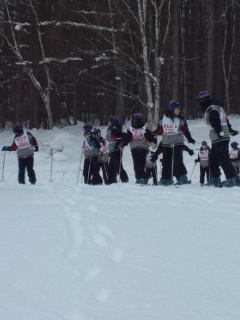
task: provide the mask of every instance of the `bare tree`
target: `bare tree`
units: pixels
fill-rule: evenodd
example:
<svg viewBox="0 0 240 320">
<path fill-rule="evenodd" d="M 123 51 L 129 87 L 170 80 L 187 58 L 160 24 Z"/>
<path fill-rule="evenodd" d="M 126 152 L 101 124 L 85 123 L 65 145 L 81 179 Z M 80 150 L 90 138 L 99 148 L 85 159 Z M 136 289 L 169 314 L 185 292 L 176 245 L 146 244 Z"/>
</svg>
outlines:
<svg viewBox="0 0 240 320">
<path fill-rule="evenodd" d="M 223 13 L 224 29 L 224 40 L 222 52 L 222 63 L 224 79 L 225 87 L 225 96 L 226 102 L 225 100 L 226 109 L 227 113 L 230 113 L 230 96 L 229 91 L 230 81 L 232 73 L 232 65 L 234 49 L 236 33 L 236 13 L 235 0 L 231 0 L 229 5 L 225 2 L 225 9 Z M 229 23 L 229 19 L 227 19 L 228 14 L 229 15 L 231 16 L 231 24 Z M 230 24 L 231 28 L 228 28 Z"/>
</svg>

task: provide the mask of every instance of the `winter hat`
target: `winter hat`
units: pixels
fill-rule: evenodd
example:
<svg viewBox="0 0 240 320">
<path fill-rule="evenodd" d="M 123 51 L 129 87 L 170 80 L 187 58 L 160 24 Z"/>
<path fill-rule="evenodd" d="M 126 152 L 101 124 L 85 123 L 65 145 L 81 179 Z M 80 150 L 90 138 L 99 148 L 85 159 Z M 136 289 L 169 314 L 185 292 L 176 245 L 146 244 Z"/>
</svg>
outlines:
<svg viewBox="0 0 240 320">
<path fill-rule="evenodd" d="M 86 123 L 85 125 L 84 123 L 83 130 L 84 128 L 87 132 L 91 132 L 93 128 L 93 125 L 90 123 Z"/>
<path fill-rule="evenodd" d="M 181 108 L 180 102 L 173 100 L 171 100 L 168 105 L 168 109 L 172 111 L 177 108 Z"/>
<path fill-rule="evenodd" d="M 116 116 L 111 116 L 109 120 L 109 121 L 111 124 L 112 125 L 119 125 L 120 123 L 120 119 Z"/>
<path fill-rule="evenodd" d="M 142 114 L 140 113 L 134 113 L 132 117 L 134 119 L 142 119 Z"/>
<path fill-rule="evenodd" d="M 234 142 L 231 143 L 231 147 L 233 148 L 237 148 L 239 144 L 240 143 L 238 143 L 234 141 Z"/>
<path fill-rule="evenodd" d="M 205 146 L 207 146 L 207 142 L 206 141 L 202 141 L 202 145 Z"/>
<path fill-rule="evenodd" d="M 21 123 L 19 122 L 17 123 L 16 123 L 13 129 L 14 133 L 18 134 L 22 134 L 23 132 L 23 127 Z"/>
<path fill-rule="evenodd" d="M 199 93 L 197 97 L 197 101 L 200 103 L 202 103 L 209 100 L 211 98 L 209 93 L 206 91 L 203 91 L 199 92 Z"/>
</svg>

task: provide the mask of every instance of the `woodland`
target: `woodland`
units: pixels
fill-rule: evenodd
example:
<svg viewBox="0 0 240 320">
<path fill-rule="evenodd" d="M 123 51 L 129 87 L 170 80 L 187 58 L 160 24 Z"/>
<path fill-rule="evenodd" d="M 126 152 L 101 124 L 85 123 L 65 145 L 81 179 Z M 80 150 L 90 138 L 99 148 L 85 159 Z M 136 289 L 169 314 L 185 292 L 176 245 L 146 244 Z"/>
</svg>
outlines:
<svg viewBox="0 0 240 320">
<path fill-rule="evenodd" d="M 240 74 L 240 0 L 86 0 L 0 0 L 0 128 L 3 129 L 20 120 L 29 128 L 45 128 L 50 129 L 57 126 L 75 125 L 77 121 L 92 122 L 96 125 L 105 125 L 110 115 L 118 115 L 123 123 L 130 118 L 133 112 L 140 112 L 151 126 L 155 127 L 165 111 L 169 101 L 173 99 L 180 101 L 186 119 L 194 119 L 202 117 L 196 98 L 199 91 L 207 90 L 214 98 L 220 100 L 228 114 L 238 114 L 240 110 L 239 80 Z"/>
</svg>

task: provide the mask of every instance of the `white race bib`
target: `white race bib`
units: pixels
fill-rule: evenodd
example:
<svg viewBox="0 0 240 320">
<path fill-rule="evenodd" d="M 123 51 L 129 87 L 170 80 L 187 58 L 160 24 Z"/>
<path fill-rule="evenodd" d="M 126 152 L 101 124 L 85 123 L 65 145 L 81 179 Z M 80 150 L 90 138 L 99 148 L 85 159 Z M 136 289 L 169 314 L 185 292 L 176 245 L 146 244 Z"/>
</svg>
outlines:
<svg viewBox="0 0 240 320">
<path fill-rule="evenodd" d="M 23 149 L 28 147 L 31 146 L 27 133 L 27 132 L 28 131 L 24 130 L 23 134 L 20 136 L 15 137 L 15 144 L 17 145 L 18 149 Z"/>
</svg>

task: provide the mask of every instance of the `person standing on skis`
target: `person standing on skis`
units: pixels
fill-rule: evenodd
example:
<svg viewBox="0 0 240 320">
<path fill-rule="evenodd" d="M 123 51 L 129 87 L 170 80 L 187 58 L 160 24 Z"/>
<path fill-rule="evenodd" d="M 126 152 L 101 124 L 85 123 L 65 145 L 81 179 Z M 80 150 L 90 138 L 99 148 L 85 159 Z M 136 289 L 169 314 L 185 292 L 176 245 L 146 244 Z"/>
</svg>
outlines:
<svg viewBox="0 0 240 320">
<path fill-rule="evenodd" d="M 186 137 L 189 143 L 195 144 L 195 140 L 192 138 L 186 121 L 181 113 L 181 104 L 177 101 L 173 100 L 169 102 L 166 113 L 160 121 L 157 130 L 155 130 L 155 134 L 162 135 L 162 151 L 163 155 L 162 162 L 162 174 L 161 178 L 159 182 L 160 185 L 168 185 L 172 184 L 173 176 L 175 176 L 177 180 L 177 185 L 185 184 L 189 183 L 187 176 L 187 171 L 185 166 L 183 162 L 183 156 L 184 136 Z"/>
<path fill-rule="evenodd" d="M 122 132 L 122 127 L 120 123 L 120 119 L 116 116 L 111 116 L 108 122 L 108 128 L 106 134 L 106 139 L 108 142 L 109 159 L 108 166 L 108 172 L 107 170 L 108 178 L 108 184 L 117 183 L 117 176 L 119 175 L 122 182 L 127 183 L 129 179 L 127 174 L 123 167 L 122 163 L 122 159 L 123 147 L 127 144 L 126 139 L 126 133 Z"/>
<path fill-rule="evenodd" d="M 226 115 L 224 110 L 219 101 L 213 100 L 210 95 L 207 91 L 202 91 L 197 95 L 197 100 L 200 105 L 207 125 L 211 127 L 209 134 L 211 141 L 212 145 L 210 154 L 209 163 L 211 174 L 211 178 L 208 185 L 212 185 L 216 187 L 232 187 L 238 185 L 238 181 L 236 172 L 232 163 L 229 157 L 229 147 L 230 135 L 234 136 L 238 134 L 239 131 L 233 130 Z M 227 180 L 221 183 L 221 177 L 220 165 L 223 170 Z"/>
<path fill-rule="evenodd" d="M 127 137 L 129 144 L 130 142 L 130 147 L 132 155 L 134 169 L 136 181 L 136 184 L 143 184 L 147 183 L 146 174 L 146 158 L 149 151 L 149 143 L 157 143 L 157 140 L 154 134 L 148 129 L 147 129 L 145 124 L 142 118 L 142 114 L 138 113 L 134 113 L 132 117 L 131 125 L 127 131 Z"/>
<path fill-rule="evenodd" d="M 204 184 L 205 174 L 208 183 L 210 180 L 210 176 L 209 161 L 210 149 L 206 141 L 202 141 L 202 146 L 201 144 L 200 150 L 198 154 L 198 158 L 196 160 L 195 158 L 195 163 L 200 163 L 200 183 L 202 187 Z"/>
<path fill-rule="evenodd" d="M 36 177 L 34 169 L 34 152 L 38 152 L 39 148 L 35 137 L 31 133 L 24 129 L 21 123 L 16 123 L 13 129 L 15 136 L 13 142 L 11 146 L 4 146 L 1 151 L 17 151 L 19 172 L 18 170 L 18 180 L 19 184 L 25 184 L 25 172 L 27 168 L 27 171 L 30 184 L 36 184 Z"/>
<path fill-rule="evenodd" d="M 99 173 L 99 167 L 98 163 L 99 151 L 101 147 L 97 139 L 95 130 L 94 129 L 92 124 L 90 123 L 86 123 L 83 127 L 84 134 L 84 138 L 82 147 L 85 159 L 84 162 L 83 170 L 84 182 L 86 184 L 95 185 L 102 184 L 102 179 Z"/>
</svg>

